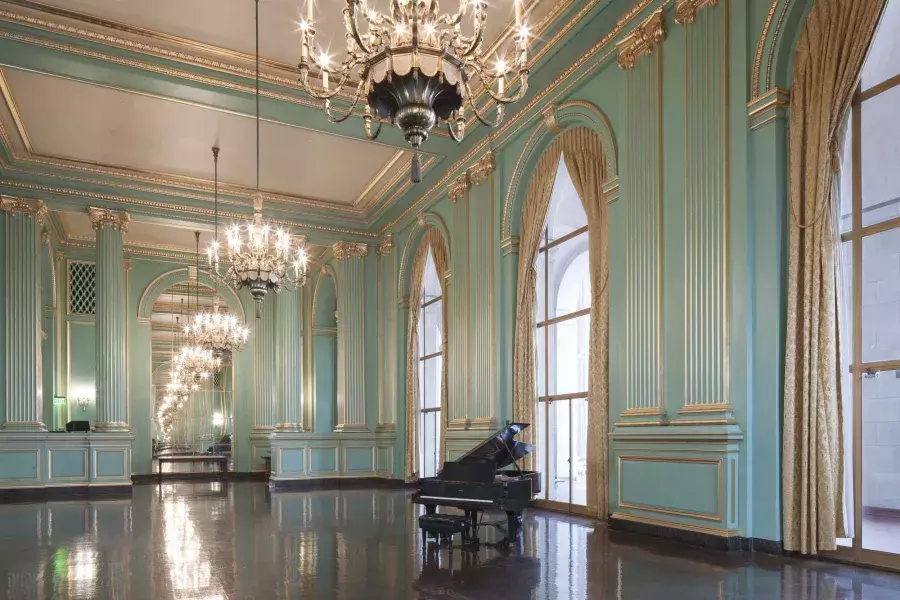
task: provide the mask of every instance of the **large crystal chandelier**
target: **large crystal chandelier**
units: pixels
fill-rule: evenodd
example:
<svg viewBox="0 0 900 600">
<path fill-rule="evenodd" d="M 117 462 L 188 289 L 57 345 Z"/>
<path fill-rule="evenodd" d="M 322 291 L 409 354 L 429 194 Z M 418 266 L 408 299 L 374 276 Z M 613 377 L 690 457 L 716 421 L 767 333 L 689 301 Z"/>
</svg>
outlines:
<svg viewBox="0 0 900 600">
<path fill-rule="evenodd" d="M 305 236 L 293 236 L 283 229 L 275 228 L 263 220 L 262 212 L 263 196 L 260 190 L 260 167 L 259 56 L 259 8 L 256 0 L 256 191 L 253 198 L 254 215 L 251 221 L 242 225 L 237 224 L 227 230 L 225 246 L 227 250 L 228 264 L 224 266 L 225 274 L 221 273 L 221 259 L 219 250 L 222 245 L 218 239 L 214 240 L 207 252 L 210 266 L 218 277 L 236 290 L 248 288 L 257 305 L 256 314 L 260 318 L 262 302 L 270 290 L 277 293 L 286 287 L 296 289 L 308 282 L 306 240 Z"/>
<path fill-rule="evenodd" d="M 184 343 L 174 360 L 173 374 L 177 375 L 178 381 L 192 391 L 198 391 L 202 383 L 221 368 L 221 358 L 214 356 L 212 350 L 203 347 L 196 338 L 194 330 L 189 324 L 184 327 Z M 195 231 L 195 239 L 197 248 L 194 286 L 195 294 L 195 315 L 200 314 L 199 303 L 199 241 L 200 231 Z"/>
<path fill-rule="evenodd" d="M 214 358 L 221 359 L 224 355 L 233 353 L 242 350 L 249 337 L 250 330 L 239 323 L 237 317 L 229 314 L 220 312 L 220 297 L 217 287 L 213 297 L 213 307 L 211 312 L 202 312 L 198 309 L 194 316 L 193 321 L 187 325 L 186 330 L 188 337 L 192 339 L 197 346 L 211 352 Z M 212 149 L 214 159 L 215 187 L 215 235 L 214 240 L 218 240 L 218 212 L 217 208 L 218 190 L 218 158 L 220 149 L 215 145 Z"/>
<path fill-rule="evenodd" d="M 365 0 L 347 0 L 343 12 L 347 43 L 347 55 L 339 65 L 332 66 L 331 57 L 316 46 L 313 16 L 313 0 L 307 0 L 306 19 L 299 23 L 302 39 L 299 68 L 301 85 L 314 98 L 323 100 L 326 117 L 333 122 L 342 122 L 350 116 L 362 97 L 366 99 L 363 116 L 366 137 L 371 140 L 377 138 L 385 121 L 399 127 L 414 150 L 411 172 L 413 182 L 420 182 L 421 170 L 418 149 L 438 121 L 445 122 L 450 135 L 458 142 L 464 137 L 464 105 L 468 105 L 481 123 L 491 127 L 499 125 L 503 118 L 503 106 L 523 98 L 528 86 L 527 46 L 529 31 L 523 15 L 522 0 L 514 0 L 516 30 L 511 57 L 495 57 L 491 66 L 482 52 L 487 19 L 485 0 L 462 0 L 456 14 L 441 14 L 437 0 L 391 0 L 389 16 L 370 9 Z M 473 81 L 485 90 L 496 105 L 496 116 L 492 121 L 476 103 L 472 87 Z M 341 115 L 332 114 L 330 102 L 348 84 L 355 85 L 350 104 Z M 461 24 L 469 14 L 472 20 L 472 36 L 462 33 Z M 310 83 L 310 61 L 315 63 L 321 85 Z M 516 73 L 519 81 L 518 89 L 510 95 L 508 78 L 515 80 Z M 378 120 L 377 129 L 372 129 L 373 117 Z"/>
</svg>

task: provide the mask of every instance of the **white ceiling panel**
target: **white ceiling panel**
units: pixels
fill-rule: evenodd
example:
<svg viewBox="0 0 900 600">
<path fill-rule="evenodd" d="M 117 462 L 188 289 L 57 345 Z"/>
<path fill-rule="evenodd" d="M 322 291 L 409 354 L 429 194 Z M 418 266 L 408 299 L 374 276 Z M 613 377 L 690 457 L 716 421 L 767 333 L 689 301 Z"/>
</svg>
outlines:
<svg viewBox="0 0 900 600">
<path fill-rule="evenodd" d="M 38 154 L 110 166 L 193 177 L 211 180 L 213 175 L 212 145 L 217 142 L 221 148 L 219 171 L 221 181 L 253 188 L 256 180 L 255 123 L 252 118 L 161 98 L 112 89 L 42 74 L 6 68 L 4 73 L 34 152 Z M 409 159 L 398 160 L 396 149 L 384 145 L 263 121 L 261 128 L 261 185 L 264 190 L 344 205 L 352 205 L 363 198 L 377 176 L 390 176 Z"/>
<path fill-rule="evenodd" d="M 95 17 L 248 54 L 254 53 L 254 0 L 43 0 L 43 4 Z M 300 49 L 297 23 L 305 13 L 305 0 L 260 0 L 260 52 L 262 56 L 294 66 L 299 61 Z M 342 10 L 346 4 L 343 0 L 316 0 L 314 18 L 318 44 L 339 54 L 345 47 Z M 511 25 L 513 18 L 513 0 L 495 0 L 489 2 L 486 48 L 491 46 Z M 559 0 L 524 0 L 530 11 L 530 22 L 537 23 Z M 382 12 L 387 12 L 390 0 L 370 0 L 369 5 Z M 459 4 L 445 0 L 442 7 L 445 12 L 455 12 Z M 465 19 L 464 28 L 469 26 L 471 19 Z"/>
<path fill-rule="evenodd" d="M 139 221 L 131 221 L 129 225 L 125 238 L 126 243 L 143 246 L 154 247 L 166 247 L 186 251 L 194 251 L 196 246 L 194 228 L 181 228 L 171 225 L 161 226 L 157 224 Z M 66 235 L 70 238 L 86 240 L 95 238 L 95 234 L 87 213 L 76 213 L 61 212 L 57 213 Z M 212 232 L 201 231 L 200 246 L 202 253 L 213 236 Z M 205 256 L 201 256 L 201 263 L 205 262 Z"/>
</svg>

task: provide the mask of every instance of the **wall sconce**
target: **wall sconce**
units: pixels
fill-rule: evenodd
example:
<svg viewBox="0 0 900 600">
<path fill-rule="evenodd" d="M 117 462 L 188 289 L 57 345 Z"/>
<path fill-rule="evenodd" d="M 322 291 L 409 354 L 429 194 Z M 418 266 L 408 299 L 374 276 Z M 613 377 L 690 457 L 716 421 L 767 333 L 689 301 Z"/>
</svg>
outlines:
<svg viewBox="0 0 900 600">
<path fill-rule="evenodd" d="M 225 422 L 224 417 L 222 413 L 217 412 L 213 414 L 212 422 L 213 426 L 218 427 L 223 426 Z"/>
<path fill-rule="evenodd" d="M 86 397 L 80 397 L 82 398 L 77 398 L 76 400 L 82 411 L 82 412 L 86 412 L 90 403 L 90 399 Z"/>
</svg>

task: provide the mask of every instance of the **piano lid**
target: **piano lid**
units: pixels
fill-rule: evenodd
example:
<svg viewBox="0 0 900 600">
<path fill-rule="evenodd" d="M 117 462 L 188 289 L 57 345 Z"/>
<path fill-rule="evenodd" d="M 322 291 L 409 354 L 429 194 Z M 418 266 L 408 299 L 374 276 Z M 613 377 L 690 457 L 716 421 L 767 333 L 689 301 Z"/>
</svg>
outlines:
<svg viewBox="0 0 900 600">
<path fill-rule="evenodd" d="M 497 469 L 501 469 L 512 464 L 514 460 L 518 460 L 532 451 L 533 445 L 514 440 L 515 436 L 531 424 L 525 423 L 512 423 L 500 429 L 472 450 L 457 459 L 457 462 L 466 462 L 470 460 L 489 459 L 496 463 Z"/>
</svg>

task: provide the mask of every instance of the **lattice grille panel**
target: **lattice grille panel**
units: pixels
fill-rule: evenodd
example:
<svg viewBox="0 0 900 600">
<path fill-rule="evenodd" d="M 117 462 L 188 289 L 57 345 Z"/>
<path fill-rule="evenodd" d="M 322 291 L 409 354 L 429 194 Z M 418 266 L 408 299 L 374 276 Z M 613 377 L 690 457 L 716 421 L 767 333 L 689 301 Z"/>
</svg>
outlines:
<svg viewBox="0 0 900 600">
<path fill-rule="evenodd" d="M 71 261 L 69 265 L 69 313 L 79 315 L 96 315 L 96 264 L 87 262 L 77 262 Z"/>
</svg>

